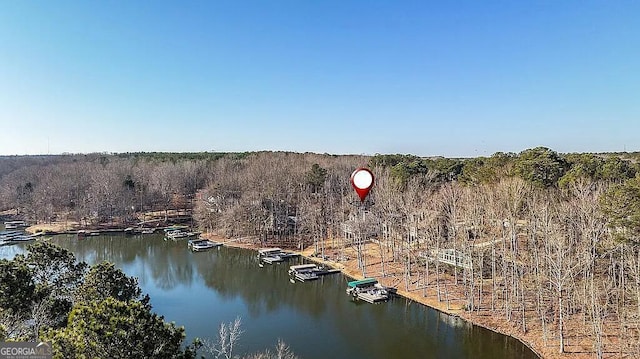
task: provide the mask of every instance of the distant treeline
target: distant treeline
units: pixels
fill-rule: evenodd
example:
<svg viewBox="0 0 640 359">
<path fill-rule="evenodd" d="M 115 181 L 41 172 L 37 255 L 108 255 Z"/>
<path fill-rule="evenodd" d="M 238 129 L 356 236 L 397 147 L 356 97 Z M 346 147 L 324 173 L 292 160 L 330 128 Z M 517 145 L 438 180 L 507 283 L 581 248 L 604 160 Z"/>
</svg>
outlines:
<svg viewBox="0 0 640 359">
<path fill-rule="evenodd" d="M 298 192 L 302 189 L 310 189 L 315 192 L 325 177 L 310 178 L 315 163 L 343 194 L 350 192 L 347 179 L 354 166 L 368 165 L 378 172 L 383 171 L 401 192 L 414 177 L 432 183 L 456 182 L 466 185 L 496 183 L 505 178 L 518 177 L 535 186 L 544 188 L 565 186 L 581 178 L 593 181 L 620 182 L 634 177 L 640 168 L 636 160 L 640 158 L 640 153 L 594 154 L 559 154 L 547 148 L 539 147 L 519 153 L 497 153 L 491 156 L 466 159 L 426 158 L 410 155 L 341 156 L 324 154 L 276 152 L 253 152 L 231 153 L 212 152 L 184 153 L 144 152 L 108 154 L 102 153 L 25 156 L 0 156 L 0 210 L 14 209 L 25 219 L 36 222 L 66 219 L 70 220 L 99 222 L 131 219 L 141 211 L 194 207 L 194 199 L 197 192 L 204 189 L 210 190 L 231 178 L 242 181 L 241 174 L 259 168 L 262 174 L 255 174 L 270 183 L 270 178 L 281 178 L 284 182 L 272 183 L 267 193 L 255 194 L 271 201 L 276 188 L 286 188 L 288 197 L 300 198 Z M 299 205 L 292 200 L 291 206 Z M 257 183 L 257 188 L 265 187 Z"/>
<path fill-rule="evenodd" d="M 481 157 L 468 159 L 422 158 L 411 155 L 377 155 L 371 158 L 370 164 L 375 167 L 389 167 L 394 178 L 401 183 L 406 183 L 413 175 L 432 173 L 441 181 L 456 180 L 466 184 L 498 182 L 501 178 L 517 176 L 537 186 L 550 187 L 569 183 L 580 177 L 595 180 L 619 181 L 634 177 L 640 167 L 635 159 L 640 159 L 640 153 L 608 154 L 595 154 L 585 153 L 559 154 L 547 148 L 539 147 L 523 151 L 519 154 L 498 152 L 490 157 Z"/>
</svg>

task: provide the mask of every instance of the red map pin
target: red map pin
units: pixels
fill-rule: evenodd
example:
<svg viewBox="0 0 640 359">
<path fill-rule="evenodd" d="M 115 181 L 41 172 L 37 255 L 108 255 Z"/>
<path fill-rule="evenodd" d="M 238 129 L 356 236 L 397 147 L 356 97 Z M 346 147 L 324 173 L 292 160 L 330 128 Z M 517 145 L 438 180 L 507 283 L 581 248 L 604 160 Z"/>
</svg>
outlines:
<svg viewBox="0 0 640 359">
<path fill-rule="evenodd" d="M 373 186 L 374 182 L 374 177 L 372 173 L 369 169 L 365 168 L 357 168 L 352 174 L 350 179 L 351 183 L 363 203 L 369 192 Z"/>
</svg>

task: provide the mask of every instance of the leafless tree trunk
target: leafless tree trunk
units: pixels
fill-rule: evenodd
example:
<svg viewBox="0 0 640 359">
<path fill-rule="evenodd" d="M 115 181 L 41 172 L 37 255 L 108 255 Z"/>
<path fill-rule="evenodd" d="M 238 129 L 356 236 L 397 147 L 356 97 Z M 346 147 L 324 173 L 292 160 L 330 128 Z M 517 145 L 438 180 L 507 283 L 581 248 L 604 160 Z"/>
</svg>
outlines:
<svg viewBox="0 0 640 359">
<path fill-rule="evenodd" d="M 209 340 L 204 340 L 203 345 L 204 349 L 217 359 L 219 358 L 230 359 L 238 357 L 235 353 L 236 348 L 243 331 L 241 328 L 241 320 L 238 316 L 233 322 L 225 323 L 221 323 L 218 332 L 218 336 L 216 341 L 212 342 Z"/>
</svg>

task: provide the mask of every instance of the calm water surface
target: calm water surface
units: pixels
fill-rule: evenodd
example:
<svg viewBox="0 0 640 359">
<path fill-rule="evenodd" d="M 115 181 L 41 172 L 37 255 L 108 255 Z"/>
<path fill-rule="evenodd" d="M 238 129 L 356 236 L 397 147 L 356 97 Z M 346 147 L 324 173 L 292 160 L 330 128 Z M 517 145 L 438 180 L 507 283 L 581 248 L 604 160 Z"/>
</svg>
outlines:
<svg viewBox="0 0 640 359">
<path fill-rule="evenodd" d="M 259 268 L 253 251 L 225 247 L 207 252 L 193 253 L 187 249 L 186 241 L 164 241 L 161 235 L 133 236 L 114 235 L 91 237 L 80 241 L 73 236 L 57 236 L 52 241 L 72 251 L 79 259 L 92 264 L 105 260 L 114 262 L 129 275 L 137 277 L 144 292 L 149 294 L 155 311 L 171 321 L 185 327 L 189 342 L 193 337 L 214 338 L 220 323 L 232 321 L 241 316 L 243 331 L 239 353 L 251 353 L 271 347 L 281 338 L 302 358 L 385 358 L 537 358 L 534 353 L 516 340 L 475 326 L 402 298 L 375 305 L 352 301 L 345 293 L 347 279 L 340 274 L 328 276 L 314 282 L 291 284 L 287 273 L 289 264 L 297 264 L 300 260 Z M 0 247 L 0 257 L 9 258 L 25 250 L 22 245 Z"/>
</svg>

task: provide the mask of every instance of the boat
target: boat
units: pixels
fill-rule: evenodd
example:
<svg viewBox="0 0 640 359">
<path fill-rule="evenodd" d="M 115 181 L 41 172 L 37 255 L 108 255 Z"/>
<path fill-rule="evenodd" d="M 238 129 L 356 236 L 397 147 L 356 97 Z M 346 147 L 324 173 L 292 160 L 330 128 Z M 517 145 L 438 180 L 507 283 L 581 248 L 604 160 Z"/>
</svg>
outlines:
<svg viewBox="0 0 640 359">
<path fill-rule="evenodd" d="M 292 274 L 304 272 L 308 271 L 317 270 L 318 266 L 315 264 L 303 264 L 299 265 L 295 265 L 291 266 L 288 272 L 290 275 Z"/>
<path fill-rule="evenodd" d="M 328 269 L 322 266 L 315 264 L 302 264 L 291 266 L 288 272 L 291 278 L 291 281 L 297 280 L 303 282 L 317 279 L 322 276 L 341 272 L 337 269 Z"/>
<path fill-rule="evenodd" d="M 166 233 L 174 231 L 181 231 L 188 228 L 187 226 L 181 225 L 174 225 L 176 226 L 172 226 L 165 228 L 164 227 L 164 232 Z"/>
<path fill-rule="evenodd" d="M 188 242 L 188 247 L 191 247 L 194 243 L 202 241 L 209 241 L 209 240 L 198 237 L 187 240 L 189 241 Z M 215 243 L 217 242 L 210 241 L 210 242 Z"/>
<path fill-rule="evenodd" d="M 188 232 L 181 230 L 172 230 L 174 231 L 170 231 L 166 232 L 166 236 L 167 238 L 176 240 L 179 239 L 197 237 L 199 234 L 195 232 Z"/>
<path fill-rule="evenodd" d="M 222 244 L 223 243 L 214 242 L 207 240 L 197 240 L 193 241 L 190 241 L 189 245 L 188 245 L 191 249 L 192 251 L 196 252 L 200 251 L 204 251 L 221 246 Z"/>
<path fill-rule="evenodd" d="M 263 262 L 270 264 L 283 261 L 286 259 L 298 256 L 300 255 L 297 253 L 285 251 L 279 248 L 266 248 L 258 250 L 258 259 Z"/>
<path fill-rule="evenodd" d="M 389 298 L 389 292 L 387 288 L 378 283 L 377 279 L 371 278 L 364 278 L 366 279 L 348 282 L 347 286 L 346 293 L 356 299 L 364 300 L 369 303 L 375 303 L 388 300 Z"/>
<path fill-rule="evenodd" d="M 265 263 L 271 264 L 280 262 L 284 261 L 284 258 L 278 255 L 273 255 L 275 256 L 266 256 L 261 258 L 261 261 Z"/>
<path fill-rule="evenodd" d="M 303 264 L 291 266 L 288 272 L 291 277 L 302 282 L 311 280 L 315 280 L 319 278 L 318 275 L 319 267 L 315 264 Z"/>
<path fill-rule="evenodd" d="M 280 256 L 284 259 L 286 259 L 300 256 L 300 254 L 299 253 L 284 251 L 283 250 L 280 254 Z"/>
<path fill-rule="evenodd" d="M 154 228 L 136 227 L 129 227 L 124 230 L 124 233 L 129 235 L 140 234 L 153 234 L 155 230 Z"/>
<path fill-rule="evenodd" d="M 347 286 L 346 293 L 350 295 L 359 290 L 368 288 L 376 285 L 379 282 L 374 278 L 366 278 L 362 280 L 351 281 L 347 283 Z"/>
<path fill-rule="evenodd" d="M 267 249 L 262 249 L 258 250 L 258 259 L 262 262 L 269 263 L 267 264 L 272 264 L 278 262 L 282 262 L 284 259 L 282 255 L 283 253 L 281 249 L 279 248 L 265 248 Z"/>
</svg>

